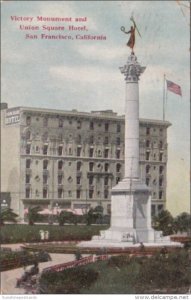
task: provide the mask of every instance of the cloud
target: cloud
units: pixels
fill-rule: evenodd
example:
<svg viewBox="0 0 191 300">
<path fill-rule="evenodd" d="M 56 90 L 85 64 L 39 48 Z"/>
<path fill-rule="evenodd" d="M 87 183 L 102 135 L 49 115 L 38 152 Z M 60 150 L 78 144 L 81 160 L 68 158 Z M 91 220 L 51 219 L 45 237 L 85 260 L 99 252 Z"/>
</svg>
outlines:
<svg viewBox="0 0 191 300">
<path fill-rule="evenodd" d="M 127 48 L 118 47 L 110 45 L 100 45 L 100 44 L 97 46 L 93 45 L 89 45 L 85 44 L 87 45 L 82 45 L 75 47 L 76 51 L 83 57 L 87 58 L 88 59 L 94 60 L 107 62 L 108 61 L 112 61 L 116 59 L 120 58 L 126 55 L 127 53 Z"/>
<path fill-rule="evenodd" d="M 57 80 L 61 80 L 61 81 L 65 80 L 69 80 L 69 81 L 81 83 L 85 84 L 94 83 L 99 83 L 115 81 L 115 82 L 120 80 L 120 76 L 113 70 L 98 66 L 99 67 L 88 65 L 84 66 L 54 66 L 50 67 L 49 71 L 51 76 Z"/>
</svg>

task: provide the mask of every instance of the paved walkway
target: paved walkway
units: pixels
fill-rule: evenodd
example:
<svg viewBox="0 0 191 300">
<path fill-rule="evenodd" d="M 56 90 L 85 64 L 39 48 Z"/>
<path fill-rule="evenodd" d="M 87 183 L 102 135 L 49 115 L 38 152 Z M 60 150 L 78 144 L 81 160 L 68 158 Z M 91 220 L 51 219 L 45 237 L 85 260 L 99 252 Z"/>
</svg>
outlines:
<svg viewBox="0 0 191 300">
<path fill-rule="evenodd" d="M 1 272 L 1 294 L 5 295 L 14 294 L 25 294 L 25 290 L 21 288 L 16 288 L 16 282 L 17 278 L 19 278 L 23 275 L 24 271 L 23 267 L 7 271 Z M 39 263 L 39 268 L 40 272 L 45 268 L 51 266 L 62 263 L 64 263 L 75 260 L 75 258 L 74 254 L 53 254 L 51 253 L 50 255 L 52 259 L 52 261 L 45 262 Z M 19 249 L 22 244 L 15 244 L 9 245 L 11 244 L 7 245 L 3 245 L 1 246 L 8 247 L 9 247 L 15 250 L 15 249 Z M 31 266 L 28 266 L 27 269 L 31 269 Z"/>
</svg>

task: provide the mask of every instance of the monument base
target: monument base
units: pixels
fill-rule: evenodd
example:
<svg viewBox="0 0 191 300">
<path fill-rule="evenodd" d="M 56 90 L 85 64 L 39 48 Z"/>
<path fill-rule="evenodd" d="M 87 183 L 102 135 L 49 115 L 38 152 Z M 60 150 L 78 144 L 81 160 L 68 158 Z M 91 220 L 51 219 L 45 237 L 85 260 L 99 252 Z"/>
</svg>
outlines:
<svg viewBox="0 0 191 300">
<path fill-rule="evenodd" d="M 107 230 L 101 230 L 99 236 L 93 236 L 91 241 L 86 242 L 82 242 L 77 245 L 80 247 L 129 247 L 140 246 L 140 243 L 144 243 L 144 245 L 167 246 L 183 246 L 179 243 L 170 242 L 170 237 L 163 237 L 162 232 L 160 231 L 155 231 L 151 226 L 151 191 L 147 186 L 138 179 L 131 180 L 127 178 L 125 178 L 114 187 L 111 192 L 111 227 Z"/>
</svg>

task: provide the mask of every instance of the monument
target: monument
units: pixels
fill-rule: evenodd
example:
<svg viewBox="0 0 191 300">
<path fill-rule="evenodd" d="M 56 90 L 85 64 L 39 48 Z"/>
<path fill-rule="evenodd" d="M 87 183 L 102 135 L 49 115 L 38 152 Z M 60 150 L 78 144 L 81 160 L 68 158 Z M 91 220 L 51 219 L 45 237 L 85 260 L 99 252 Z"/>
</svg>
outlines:
<svg viewBox="0 0 191 300">
<path fill-rule="evenodd" d="M 111 189 L 111 227 L 107 230 L 100 232 L 100 236 L 94 236 L 91 241 L 78 243 L 78 247 L 126 247 L 138 245 L 141 243 L 169 245 L 181 245 L 178 243 L 172 243 L 169 237 L 163 237 L 162 232 L 160 231 L 155 231 L 151 226 L 151 190 L 145 183 L 141 181 L 139 173 L 139 81 L 140 75 L 144 72 L 146 67 L 141 66 L 136 57 L 133 50 L 135 42 L 135 32 L 136 26 L 133 19 L 134 25 L 129 32 L 126 32 L 124 27 L 120 27 L 122 31 L 131 35 L 127 44 L 132 50 L 126 64 L 120 68 L 121 73 L 125 75 L 126 89 L 125 112 L 125 170 L 124 179 Z"/>
</svg>

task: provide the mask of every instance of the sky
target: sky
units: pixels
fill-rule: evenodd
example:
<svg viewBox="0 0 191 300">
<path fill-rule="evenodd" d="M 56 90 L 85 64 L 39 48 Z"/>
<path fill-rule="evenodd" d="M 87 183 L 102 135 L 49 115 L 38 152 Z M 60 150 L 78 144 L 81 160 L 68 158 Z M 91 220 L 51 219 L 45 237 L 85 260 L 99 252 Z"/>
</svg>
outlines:
<svg viewBox="0 0 191 300">
<path fill-rule="evenodd" d="M 7 102 L 9 107 L 20 106 L 40 107 L 54 109 L 86 111 L 111 109 L 120 115 L 124 114 L 125 100 L 125 81 L 118 68 L 124 66 L 130 53 L 130 49 L 126 45 L 129 37 L 120 30 L 123 25 L 127 31 L 132 24 L 130 17 L 134 17 L 141 37 L 136 33 L 135 53 L 141 65 L 146 66 L 146 70 L 141 76 L 139 83 L 140 95 L 140 118 L 163 119 L 163 97 L 164 73 L 166 78 L 181 86 L 182 92 L 182 97 L 168 91 L 165 109 L 165 118 L 172 124 L 168 130 L 167 208 L 174 216 L 184 211 L 189 212 L 190 208 L 190 42 L 189 1 L 7 1 L 1 1 L 1 51 L 2 66 L 1 93 L 1 102 Z M 72 22 L 59 22 L 37 21 L 37 16 L 52 17 L 72 18 Z M 60 34 L 73 37 L 70 39 L 41 39 L 41 34 L 50 35 L 56 35 Z M 98 40 L 76 39 L 76 35 L 82 36 L 86 35 L 107 37 L 106 39 Z M 34 17 L 31 22 L 25 20 L 19 21 L 12 20 L 10 16 L 25 17 Z M 64 30 L 42 30 L 43 25 L 56 27 L 65 26 Z M 83 28 L 85 25 L 87 30 L 68 31 L 69 24 Z M 39 30 L 21 30 L 19 26 L 39 26 Z M 38 39 L 26 38 L 26 34 L 33 35 L 38 35 Z M 84 21 L 75 21 L 75 18 L 85 18 Z"/>
</svg>

